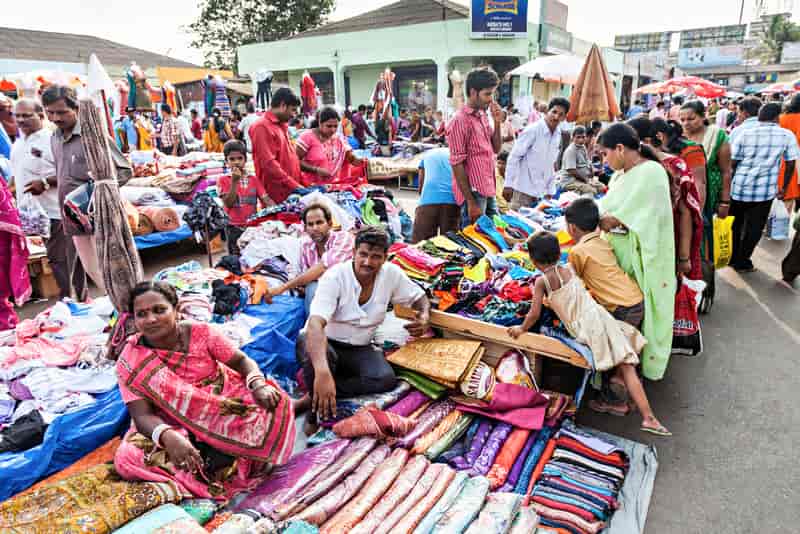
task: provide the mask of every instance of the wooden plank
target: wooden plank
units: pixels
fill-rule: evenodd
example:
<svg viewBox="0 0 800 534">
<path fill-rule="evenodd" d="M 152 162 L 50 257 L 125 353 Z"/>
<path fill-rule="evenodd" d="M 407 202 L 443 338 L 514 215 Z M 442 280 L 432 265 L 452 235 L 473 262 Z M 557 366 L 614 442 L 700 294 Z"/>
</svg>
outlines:
<svg viewBox="0 0 800 534">
<path fill-rule="evenodd" d="M 431 326 L 444 329 L 488 342 L 497 343 L 509 347 L 563 361 L 580 368 L 589 369 L 589 365 L 581 355 L 568 347 L 558 340 L 547 336 L 531 333 L 526 333 L 515 339 L 509 336 L 504 327 L 436 310 L 431 310 Z M 415 312 L 409 308 L 395 305 L 394 312 L 397 317 L 405 319 L 413 319 Z"/>
</svg>

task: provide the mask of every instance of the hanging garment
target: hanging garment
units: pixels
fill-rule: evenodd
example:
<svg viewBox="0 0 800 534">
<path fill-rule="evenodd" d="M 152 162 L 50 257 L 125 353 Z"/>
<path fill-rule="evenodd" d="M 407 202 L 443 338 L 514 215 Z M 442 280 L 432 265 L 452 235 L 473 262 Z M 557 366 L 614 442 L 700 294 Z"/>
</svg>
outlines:
<svg viewBox="0 0 800 534">
<path fill-rule="evenodd" d="M 215 80 L 214 91 L 214 107 L 220 110 L 223 117 L 227 119 L 231 118 L 231 106 L 229 98 L 226 91 L 226 83 L 222 80 Z"/>
<path fill-rule="evenodd" d="M 273 73 L 270 71 L 258 71 L 256 74 L 257 89 L 256 104 L 260 109 L 265 110 L 269 108 L 272 96 L 271 85 L 273 78 Z"/>
<path fill-rule="evenodd" d="M 317 107 L 316 84 L 312 77 L 308 74 L 303 77 L 301 84 L 302 110 L 303 115 L 311 115 L 316 111 Z"/>
</svg>

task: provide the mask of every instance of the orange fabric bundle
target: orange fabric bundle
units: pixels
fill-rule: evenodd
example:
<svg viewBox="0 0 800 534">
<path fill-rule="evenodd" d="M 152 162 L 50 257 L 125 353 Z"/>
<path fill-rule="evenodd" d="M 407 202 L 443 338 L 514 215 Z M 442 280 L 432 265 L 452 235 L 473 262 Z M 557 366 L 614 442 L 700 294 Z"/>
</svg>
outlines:
<svg viewBox="0 0 800 534">
<path fill-rule="evenodd" d="M 133 236 L 138 236 L 147 235 L 153 233 L 155 229 L 151 220 L 143 213 L 139 211 L 138 225 L 136 229 L 132 229 Z"/>
<path fill-rule="evenodd" d="M 177 212 L 173 208 L 167 207 L 146 206 L 148 207 L 138 207 L 140 213 L 145 215 L 152 223 L 156 231 L 161 232 L 174 231 L 180 227 L 181 222 Z"/>
<path fill-rule="evenodd" d="M 122 199 L 123 208 L 127 217 L 128 224 L 133 234 L 135 234 L 138 228 L 140 215 L 136 207 L 128 201 L 124 199 Z"/>
<path fill-rule="evenodd" d="M 490 482 L 490 487 L 493 491 L 504 484 L 513 465 L 523 448 L 527 439 L 532 431 L 515 427 L 503 445 L 487 475 Z"/>
<path fill-rule="evenodd" d="M 462 414 L 459 410 L 453 410 L 432 430 L 416 440 L 411 451 L 412 454 L 423 454 L 457 423 Z"/>
</svg>

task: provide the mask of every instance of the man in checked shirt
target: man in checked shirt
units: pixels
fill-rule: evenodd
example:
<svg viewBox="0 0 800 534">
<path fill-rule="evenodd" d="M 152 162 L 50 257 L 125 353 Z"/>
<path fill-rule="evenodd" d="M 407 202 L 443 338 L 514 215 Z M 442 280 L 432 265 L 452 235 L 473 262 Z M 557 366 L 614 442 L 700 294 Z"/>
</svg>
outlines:
<svg viewBox="0 0 800 534">
<path fill-rule="evenodd" d="M 466 79 L 467 103 L 453 117 L 447 128 L 447 139 L 450 149 L 450 162 L 453 168 L 453 187 L 456 203 L 462 207 L 462 227 L 473 223 L 483 214 L 492 215 L 496 213 L 495 197 L 496 193 L 496 154 L 500 152 L 502 144 L 500 124 L 503 120 L 503 111 L 492 97 L 499 84 L 499 78 L 491 68 L 476 68 L 469 72 Z M 494 126 L 493 128 L 486 111 L 490 110 Z"/>
</svg>

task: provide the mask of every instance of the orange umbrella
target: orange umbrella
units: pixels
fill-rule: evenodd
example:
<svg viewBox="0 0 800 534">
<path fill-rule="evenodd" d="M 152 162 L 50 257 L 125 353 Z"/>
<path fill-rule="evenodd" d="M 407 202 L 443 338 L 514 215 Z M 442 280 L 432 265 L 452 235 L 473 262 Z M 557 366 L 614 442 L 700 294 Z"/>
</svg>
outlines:
<svg viewBox="0 0 800 534">
<path fill-rule="evenodd" d="M 570 97 L 570 109 L 567 115 L 567 121 L 585 124 L 593 120 L 612 121 L 620 114 L 620 109 L 615 96 L 614 89 L 600 51 L 597 45 L 593 45 L 585 62 Z"/>
<path fill-rule="evenodd" d="M 16 84 L 4 78 L 4 79 L 0 80 L 0 91 L 4 92 L 8 92 L 15 91 L 17 87 L 16 88 Z"/>
</svg>

